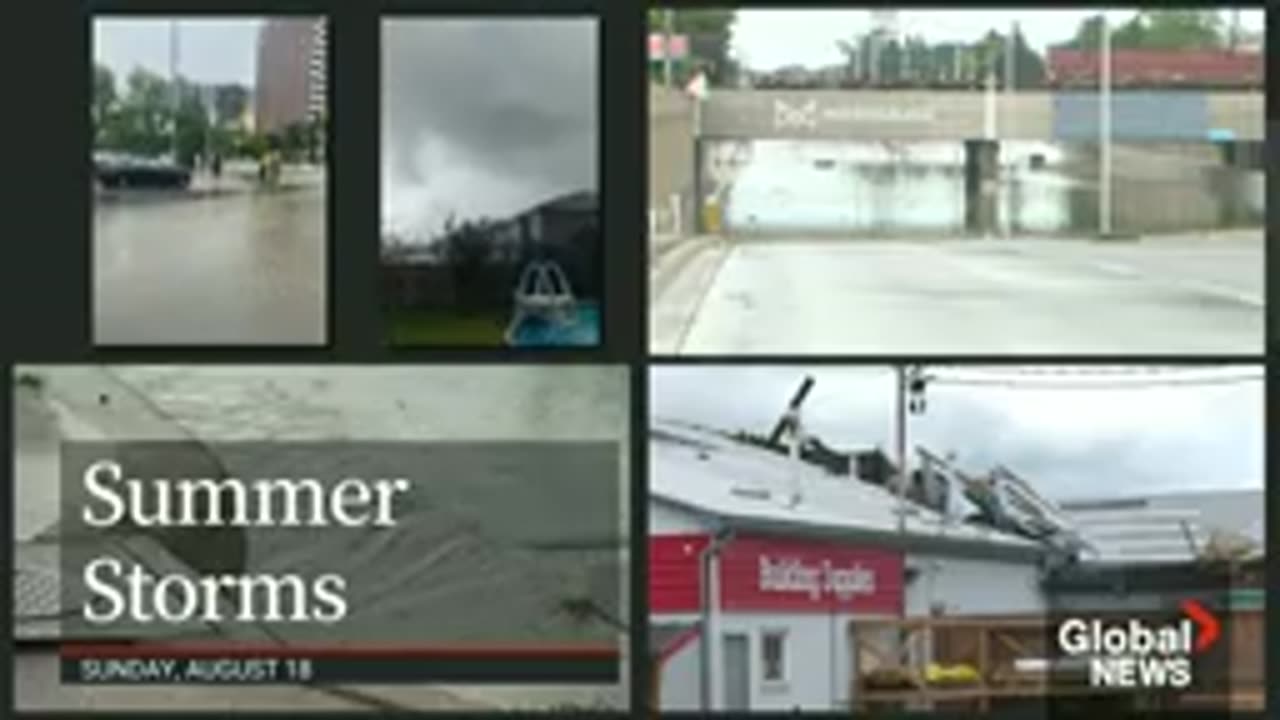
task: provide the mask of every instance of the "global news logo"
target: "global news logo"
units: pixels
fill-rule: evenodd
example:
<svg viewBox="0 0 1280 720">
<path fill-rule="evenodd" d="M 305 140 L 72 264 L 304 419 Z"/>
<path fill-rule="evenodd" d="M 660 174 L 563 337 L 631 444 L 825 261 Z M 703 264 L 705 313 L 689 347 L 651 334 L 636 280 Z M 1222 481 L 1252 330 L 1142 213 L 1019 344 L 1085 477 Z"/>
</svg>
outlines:
<svg viewBox="0 0 1280 720">
<path fill-rule="evenodd" d="M 1164 624 L 1151 625 L 1135 618 L 1125 623 L 1106 623 L 1098 619 L 1069 618 L 1060 624 L 1058 630 L 1059 649 L 1069 657 L 1088 658 L 1089 684 L 1094 687 L 1184 689 L 1190 687 L 1194 679 L 1192 661 L 1194 655 L 1205 653 L 1216 643 L 1221 633 L 1219 620 L 1198 602 L 1189 599 L 1180 605 L 1184 618 Z"/>
</svg>

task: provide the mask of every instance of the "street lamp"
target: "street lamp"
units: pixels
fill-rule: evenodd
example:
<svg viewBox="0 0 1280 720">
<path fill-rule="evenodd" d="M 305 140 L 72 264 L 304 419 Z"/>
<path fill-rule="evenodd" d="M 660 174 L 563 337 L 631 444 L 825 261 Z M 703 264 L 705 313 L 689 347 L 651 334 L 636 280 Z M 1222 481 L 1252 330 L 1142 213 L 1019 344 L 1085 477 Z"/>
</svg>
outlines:
<svg viewBox="0 0 1280 720">
<path fill-rule="evenodd" d="M 180 89 L 178 79 L 179 55 L 179 21 L 173 19 L 170 23 L 170 74 L 172 110 L 172 123 L 171 152 L 174 162 L 178 163 L 178 121 L 180 106 Z"/>
<path fill-rule="evenodd" d="M 663 22 L 664 26 L 663 41 L 663 62 L 664 86 L 668 88 L 672 87 L 673 83 L 673 59 L 671 51 L 674 28 L 674 10 L 666 7 L 663 11 Z"/>
<path fill-rule="evenodd" d="M 1106 237 L 1112 233 L 1112 222 L 1111 191 L 1112 177 L 1111 76 L 1111 32 L 1106 10 L 1102 10 L 1101 19 L 1100 98 L 1099 118 L 1100 134 L 1100 175 L 1099 230 L 1101 236 Z"/>
</svg>

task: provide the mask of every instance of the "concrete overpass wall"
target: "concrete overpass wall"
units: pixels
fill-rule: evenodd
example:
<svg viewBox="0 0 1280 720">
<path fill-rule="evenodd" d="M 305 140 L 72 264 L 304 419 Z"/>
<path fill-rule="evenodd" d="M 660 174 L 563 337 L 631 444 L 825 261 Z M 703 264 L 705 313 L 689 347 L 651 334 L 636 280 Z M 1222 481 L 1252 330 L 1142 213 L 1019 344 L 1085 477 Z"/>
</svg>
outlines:
<svg viewBox="0 0 1280 720">
<path fill-rule="evenodd" d="M 1260 93 L 1248 94 L 1233 94 L 1213 94 L 1208 96 L 1208 117 L 1211 127 L 1233 129 L 1239 139 L 1266 140 L 1266 130 L 1265 95 Z"/>
<path fill-rule="evenodd" d="M 708 98 L 703 113 L 703 135 L 725 138 L 787 138 L 845 140 L 957 140 L 983 138 L 987 132 L 987 98 L 985 92 L 955 91 L 866 90 L 862 91 L 717 90 Z M 1206 140 L 1211 129 L 1228 130 L 1241 140 L 1263 138 L 1264 100 L 1260 93 L 1226 93 L 1117 91 L 1114 95 L 1113 133 L 1117 140 Z M 1002 139 L 1071 140 L 1097 136 L 1098 109 L 1096 92 L 1017 92 L 1008 98 L 998 92 L 995 100 L 996 136 Z"/>
<path fill-rule="evenodd" d="M 690 231 L 695 210 L 694 182 L 695 178 L 694 108 L 691 99 L 681 92 L 658 87 L 651 87 L 649 97 L 649 208 L 655 219 L 656 230 L 661 233 Z"/>
</svg>

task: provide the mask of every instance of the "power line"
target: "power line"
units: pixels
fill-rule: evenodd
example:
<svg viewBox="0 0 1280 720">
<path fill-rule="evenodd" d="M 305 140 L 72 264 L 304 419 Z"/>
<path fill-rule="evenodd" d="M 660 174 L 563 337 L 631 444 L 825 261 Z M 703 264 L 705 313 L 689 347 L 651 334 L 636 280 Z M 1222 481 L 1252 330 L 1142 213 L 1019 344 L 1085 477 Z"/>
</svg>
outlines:
<svg viewBox="0 0 1280 720">
<path fill-rule="evenodd" d="M 984 374 L 1005 377 L 1141 377 L 1174 376 L 1225 370 L 1256 372 L 1261 372 L 1261 368 L 1255 365 L 1239 364 L 1222 364 L 1197 366 L 1177 365 L 1017 365 L 1013 366 L 995 365 L 930 365 L 930 370 L 955 371 L 971 374 Z"/>
<path fill-rule="evenodd" d="M 1264 380 L 1263 370 L 1230 365 L 1194 368 L 1179 366 L 1078 366 L 967 367 L 952 366 L 935 369 L 931 367 L 927 377 L 932 384 L 959 386 L 987 386 L 1044 389 L 1127 389 L 1184 386 L 1203 386 L 1252 383 Z M 1205 375 L 1205 371 L 1216 371 L 1221 374 Z"/>
<path fill-rule="evenodd" d="M 1262 382 L 1265 378 L 1261 375 L 1191 378 L 1137 378 L 1121 381 L 1106 379 L 1094 381 L 1051 381 L 1031 379 L 993 378 L 933 378 L 931 382 L 935 385 L 958 386 L 976 386 L 1060 390 L 1094 390 L 1103 389 L 1114 390 L 1190 386 L 1195 387 L 1216 386 Z"/>
</svg>

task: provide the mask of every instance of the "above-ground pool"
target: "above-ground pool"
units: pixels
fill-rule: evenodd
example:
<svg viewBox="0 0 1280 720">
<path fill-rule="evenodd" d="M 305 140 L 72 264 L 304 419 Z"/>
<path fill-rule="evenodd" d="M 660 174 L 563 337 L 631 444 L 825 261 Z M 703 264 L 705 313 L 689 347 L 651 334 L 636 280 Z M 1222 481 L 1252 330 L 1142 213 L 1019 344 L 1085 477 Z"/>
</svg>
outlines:
<svg viewBox="0 0 1280 720">
<path fill-rule="evenodd" d="M 579 302 L 571 319 L 566 322 L 556 322 L 533 316 L 526 316 L 509 331 L 509 344 L 516 347 L 561 346 L 594 346 L 600 343 L 600 318 L 598 304 L 593 302 Z"/>
</svg>

